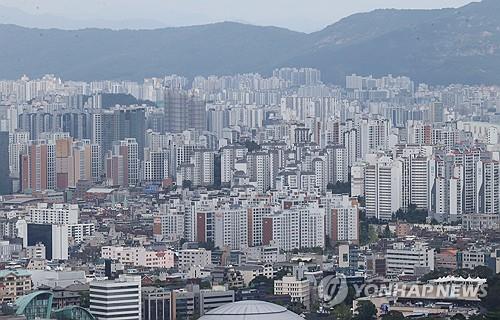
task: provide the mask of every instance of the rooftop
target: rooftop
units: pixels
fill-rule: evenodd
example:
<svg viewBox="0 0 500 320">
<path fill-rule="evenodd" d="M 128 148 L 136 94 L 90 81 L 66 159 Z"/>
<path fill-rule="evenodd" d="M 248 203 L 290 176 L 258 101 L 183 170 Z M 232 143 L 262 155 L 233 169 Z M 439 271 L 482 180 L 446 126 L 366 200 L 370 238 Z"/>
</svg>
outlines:
<svg viewBox="0 0 500 320">
<path fill-rule="evenodd" d="M 227 304 L 208 312 L 199 320 L 220 320 L 224 319 L 239 320 L 256 320 L 260 319 L 287 320 L 297 320 L 302 319 L 300 316 L 288 310 L 284 307 L 278 305 L 263 301 L 247 300 L 249 301 L 243 301 Z"/>
<path fill-rule="evenodd" d="M 31 274 L 32 273 L 27 270 L 23 269 L 16 269 L 14 270 L 10 269 L 6 269 L 4 270 L 0 270 L 0 277 L 4 277 L 10 274 L 14 274 L 17 276 L 30 276 Z"/>
</svg>

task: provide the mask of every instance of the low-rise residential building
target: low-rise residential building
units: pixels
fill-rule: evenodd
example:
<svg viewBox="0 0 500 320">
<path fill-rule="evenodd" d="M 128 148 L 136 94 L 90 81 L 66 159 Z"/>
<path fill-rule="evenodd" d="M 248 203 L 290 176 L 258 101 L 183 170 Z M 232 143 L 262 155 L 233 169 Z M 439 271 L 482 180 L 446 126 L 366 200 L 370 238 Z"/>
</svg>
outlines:
<svg viewBox="0 0 500 320">
<path fill-rule="evenodd" d="M 212 265 L 211 255 L 211 251 L 203 249 L 185 249 L 179 251 L 179 270 L 186 271 L 192 266 L 195 265 L 202 267 L 206 267 Z"/>
<path fill-rule="evenodd" d="M 303 304 L 306 308 L 310 308 L 310 288 L 309 281 L 304 279 L 302 280 L 297 280 L 297 278 L 293 276 L 286 276 L 281 280 L 275 280 L 274 285 L 274 295 L 289 295 L 294 302 L 299 302 Z"/>
<path fill-rule="evenodd" d="M 0 270 L 0 302 L 3 303 L 13 302 L 19 297 L 23 296 L 27 294 L 32 290 L 31 279 L 31 273 L 25 270 Z"/>
<path fill-rule="evenodd" d="M 457 256 L 458 250 L 454 248 L 441 248 L 438 253 L 437 251 L 436 253 L 435 262 L 435 268 L 438 269 L 442 269 L 453 270 L 457 269 Z"/>
<path fill-rule="evenodd" d="M 470 231 L 477 231 L 496 230 L 500 230 L 500 215 L 496 213 L 491 214 L 467 214 L 463 215 L 462 220 L 462 226 L 465 230 Z"/>
<path fill-rule="evenodd" d="M 416 268 L 426 268 L 430 271 L 435 270 L 435 250 L 426 244 L 421 242 L 409 243 L 400 242 L 392 244 L 392 247 L 386 250 L 386 257 L 387 275 L 415 275 Z"/>
<path fill-rule="evenodd" d="M 473 269 L 480 266 L 485 266 L 485 262 L 486 258 L 489 254 L 487 250 L 474 247 L 467 249 L 463 250 L 458 253 L 458 267 L 461 269 Z"/>
<path fill-rule="evenodd" d="M 26 257 L 29 259 L 41 259 L 45 260 L 46 258 L 46 248 L 44 244 L 42 243 L 38 243 L 35 245 L 26 247 Z"/>
<path fill-rule="evenodd" d="M 163 268 L 168 269 L 174 267 L 174 254 L 171 250 L 159 251 L 150 251 L 143 247 L 122 247 L 106 246 L 101 248 L 101 257 L 105 259 L 117 260 L 118 261 L 125 265 L 139 266 L 151 268 Z"/>
<path fill-rule="evenodd" d="M 274 269 L 272 265 L 273 264 L 259 265 L 255 265 L 245 264 L 247 265 L 238 266 L 240 267 L 236 268 L 240 273 L 242 275 L 245 286 L 248 286 L 252 280 L 259 276 L 263 276 L 268 278 L 271 279 L 274 277 Z"/>
</svg>

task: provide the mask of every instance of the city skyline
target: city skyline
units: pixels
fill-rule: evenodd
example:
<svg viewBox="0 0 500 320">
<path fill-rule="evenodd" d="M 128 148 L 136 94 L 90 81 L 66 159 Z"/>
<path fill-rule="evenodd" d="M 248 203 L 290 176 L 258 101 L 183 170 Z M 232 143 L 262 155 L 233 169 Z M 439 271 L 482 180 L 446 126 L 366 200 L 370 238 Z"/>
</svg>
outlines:
<svg viewBox="0 0 500 320">
<path fill-rule="evenodd" d="M 0 0 L 0 271 L 0 320 L 313 320 L 485 320 L 500 319 L 500 6 L 500 0 L 436 0 L 25 0 Z M 416 10 L 369 10 L 396 7 Z"/>
</svg>

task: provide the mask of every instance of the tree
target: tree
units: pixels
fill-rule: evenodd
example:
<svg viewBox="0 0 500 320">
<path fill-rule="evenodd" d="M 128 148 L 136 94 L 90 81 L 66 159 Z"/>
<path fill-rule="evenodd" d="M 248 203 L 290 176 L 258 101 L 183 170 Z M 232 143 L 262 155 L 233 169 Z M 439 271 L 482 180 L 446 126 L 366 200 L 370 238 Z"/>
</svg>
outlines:
<svg viewBox="0 0 500 320">
<path fill-rule="evenodd" d="M 337 183 L 333 184 L 334 183 L 329 183 L 327 186 L 327 190 L 331 190 L 333 194 L 350 194 L 351 192 L 351 186 L 350 182 L 343 183 L 343 182 L 338 181 Z"/>
<path fill-rule="evenodd" d="M 371 320 L 375 318 L 377 314 L 377 309 L 375 305 L 370 301 L 359 301 L 356 310 L 356 314 L 354 318 L 356 320 Z"/>
<path fill-rule="evenodd" d="M 256 287 L 258 285 L 267 284 L 273 286 L 273 279 L 271 279 L 263 275 L 259 275 L 257 276 L 249 282 L 249 287 L 252 288 Z"/>
<path fill-rule="evenodd" d="M 362 220 L 360 222 L 360 245 L 365 245 L 369 243 L 369 226 L 367 222 Z"/>
<path fill-rule="evenodd" d="M 368 235 L 369 243 L 374 243 L 378 241 L 378 234 L 374 226 L 370 225 Z"/>
<path fill-rule="evenodd" d="M 500 275 L 496 275 L 496 276 L 489 278 L 487 284 L 487 295 L 481 299 L 481 304 L 488 312 L 488 316 L 491 316 L 493 314 L 500 314 Z"/>
<path fill-rule="evenodd" d="M 302 302 L 298 301 L 293 301 L 288 305 L 288 309 L 293 312 L 297 314 L 302 314 L 306 309 Z"/>
<path fill-rule="evenodd" d="M 353 301 L 357 298 L 357 295 L 356 290 L 353 285 L 348 285 L 348 292 L 347 296 L 344 300 L 344 303 L 348 305 L 352 305 Z"/>
<path fill-rule="evenodd" d="M 283 269 L 282 269 L 278 271 L 277 271 L 273 280 L 282 280 L 284 276 L 288 275 L 288 271 L 287 271 Z"/>
<path fill-rule="evenodd" d="M 388 311 L 390 312 L 382 316 L 382 320 L 403 320 L 405 319 L 404 314 L 398 311 Z"/>
<path fill-rule="evenodd" d="M 245 141 L 244 145 L 248 150 L 248 152 L 258 151 L 261 150 L 261 146 L 255 142 L 253 141 L 248 141 L 250 140 L 246 141 Z"/>
<path fill-rule="evenodd" d="M 196 320 L 200 318 L 200 316 L 198 312 L 194 312 L 192 316 L 192 319 L 195 320 Z"/>
<path fill-rule="evenodd" d="M 90 292 L 88 291 L 83 291 L 79 293 L 80 298 L 79 296 L 80 304 L 80 306 L 84 308 L 89 308 L 90 306 Z"/>
<path fill-rule="evenodd" d="M 476 266 L 478 267 L 474 268 L 470 274 L 471 277 L 478 277 L 484 279 L 489 279 L 494 273 L 491 269 L 485 266 Z"/>
<path fill-rule="evenodd" d="M 334 316 L 335 320 L 351 320 L 352 318 L 352 312 L 348 306 L 344 303 L 343 303 L 334 307 L 334 308 L 331 312 L 332 315 Z"/>
<path fill-rule="evenodd" d="M 390 230 L 389 225 L 386 225 L 386 226 L 381 236 L 381 238 L 386 239 L 392 238 L 393 236 L 393 235 Z"/>
<path fill-rule="evenodd" d="M 378 240 L 378 234 L 373 226 L 371 226 L 364 212 L 363 211 L 360 215 L 360 245 L 364 246 L 365 245 L 379 241 Z"/>
<path fill-rule="evenodd" d="M 249 288 L 256 289 L 259 291 L 264 292 L 269 294 L 273 294 L 274 290 L 274 280 L 266 277 L 262 275 L 260 275 L 251 280 L 249 284 Z"/>
<path fill-rule="evenodd" d="M 361 196 L 358 196 L 357 199 L 360 207 L 365 207 L 366 205 L 365 197 Z"/>
<path fill-rule="evenodd" d="M 437 278 L 443 277 L 449 274 L 450 273 L 445 270 L 442 270 L 439 269 L 431 271 L 430 272 L 422 276 L 419 280 L 423 282 L 427 282 L 430 280 L 439 279 Z"/>
<path fill-rule="evenodd" d="M 200 289 L 212 289 L 212 285 L 210 281 L 201 281 L 200 284 Z"/>
<path fill-rule="evenodd" d="M 202 242 L 198 243 L 198 246 L 201 248 L 208 250 L 213 250 L 215 249 L 215 245 L 214 242 L 210 241 L 206 242 Z"/>
<path fill-rule="evenodd" d="M 483 315 L 472 315 L 474 316 L 470 316 L 469 319 L 470 320 L 490 320 L 488 319 Z"/>
<path fill-rule="evenodd" d="M 192 181 L 188 180 L 184 180 L 182 183 L 182 188 L 185 189 L 191 189 L 192 187 Z"/>
<path fill-rule="evenodd" d="M 420 209 L 415 205 L 411 203 L 408 208 L 405 210 L 399 209 L 395 214 L 395 218 L 409 223 L 421 224 L 426 223 L 428 215 L 428 211 Z"/>
</svg>

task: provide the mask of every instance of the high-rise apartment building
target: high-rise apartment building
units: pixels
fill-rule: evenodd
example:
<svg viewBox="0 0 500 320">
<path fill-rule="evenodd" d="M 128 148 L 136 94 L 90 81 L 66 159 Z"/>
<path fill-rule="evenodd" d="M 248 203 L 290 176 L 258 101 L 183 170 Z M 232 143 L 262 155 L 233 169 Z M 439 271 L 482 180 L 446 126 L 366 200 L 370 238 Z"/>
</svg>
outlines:
<svg viewBox="0 0 500 320">
<path fill-rule="evenodd" d="M 213 151 L 206 149 L 198 149 L 194 151 L 190 162 L 194 165 L 193 180 L 192 182 L 194 186 L 210 186 L 214 184 L 215 165 L 214 163 L 215 159 L 214 157 L 215 155 Z"/>
<path fill-rule="evenodd" d="M 236 207 L 223 207 L 215 214 L 215 245 L 220 248 L 226 247 L 235 250 L 240 250 L 248 247 L 248 217 L 246 208 Z"/>
<path fill-rule="evenodd" d="M 359 244 L 359 205 L 356 198 L 351 198 L 347 195 L 341 195 L 331 200 L 326 217 L 326 234 L 329 236 L 331 243 L 346 242 L 354 244 Z"/>
<path fill-rule="evenodd" d="M 12 184 L 10 176 L 9 163 L 9 132 L 0 132 L 0 163 L 3 165 L 0 165 L 0 195 L 10 194 L 12 191 Z"/>
<path fill-rule="evenodd" d="M 167 89 L 164 96 L 165 110 L 165 117 L 166 121 L 165 126 L 166 131 L 172 133 L 179 133 L 188 129 L 196 129 L 201 131 L 206 130 L 207 125 L 206 116 L 206 106 L 204 101 L 187 92 L 178 90 Z"/>
<path fill-rule="evenodd" d="M 250 180 L 256 187 L 256 191 L 260 193 L 264 193 L 268 191 L 271 185 L 270 166 L 270 157 L 268 152 L 262 151 L 255 152 L 247 154 L 247 161 L 249 165 L 249 172 Z"/>
<path fill-rule="evenodd" d="M 108 152 L 106 160 L 106 177 L 109 184 L 123 186 L 133 186 L 138 184 L 140 176 L 139 171 L 138 144 L 134 138 L 131 138 L 115 142 L 112 152 Z"/>
<path fill-rule="evenodd" d="M 170 160 L 169 156 L 170 154 L 168 150 L 159 150 L 155 151 L 147 148 L 145 150 L 145 156 L 143 164 L 143 180 L 146 182 L 151 182 L 158 183 L 160 182 L 169 176 L 169 162 Z"/>
<path fill-rule="evenodd" d="M 105 158 L 106 153 L 111 150 L 112 150 L 114 142 L 132 138 L 135 139 L 138 145 L 138 156 L 141 161 L 144 157 L 143 150 L 145 146 L 145 135 L 146 129 L 145 120 L 145 112 L 144 108 L 138 107 L 122 107 L 112 110 L 101 111 L 93 114 L 92 127 L 92 143 L 100 145 L 103 158 Z"/>
<path fill-rule="evenodd" d="M 26 191 L 30 190 L 32 191 L 55 190 L 56 186 L 56 146 L 54 142 L 43 140 L 36 141 L 32 141 L 29 145 L 27 154 L 21 156 L 21 190 Z"/>
<path fill-rule="evenodd" d="M 312 204 L 294 207 L 277 212 L 270 216 L 263 218 L 263 245 L 275 244 L 285 251 L 290 251 L 295 249 L 323 247 L 325 242 L 325 207 L 320 207 L 316 204 Z"/>
<path fill-rule="evenodd" d="M 365 190 L 366 212 L 367 216 L 383 220 L 391 220 L 394 213 L 401 208 L 401 191 L 402 165 L 400 161 L 395 161 L 385 156 L 379 158 L 375 163 L 367 166 L 365 170 Z"/>
</svg>

